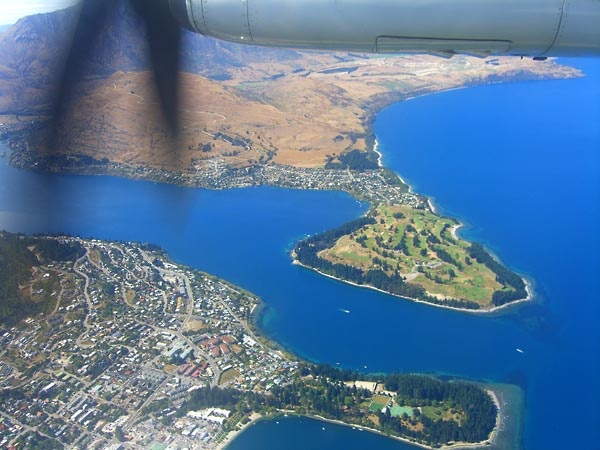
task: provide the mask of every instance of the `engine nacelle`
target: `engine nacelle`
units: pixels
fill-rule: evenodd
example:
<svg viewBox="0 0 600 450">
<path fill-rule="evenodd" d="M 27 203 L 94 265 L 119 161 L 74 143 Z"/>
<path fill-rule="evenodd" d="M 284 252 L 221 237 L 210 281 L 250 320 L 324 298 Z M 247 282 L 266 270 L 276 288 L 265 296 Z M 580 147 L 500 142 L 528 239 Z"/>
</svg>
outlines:
<svg viewBox="0 0 600 450">
<path fill-rule="evenodd" d="M 465 53 L 481 55 L 498 54 L 540 57 L 561 56 L 600 55 L 600 0 L 322 0 L 170 0 L 173 13 L 187 28 L 204 35 L 240 43 L 279 47 L 387 53 L 402 53 L 413 52 L 446 55 Z"/>
</svg>

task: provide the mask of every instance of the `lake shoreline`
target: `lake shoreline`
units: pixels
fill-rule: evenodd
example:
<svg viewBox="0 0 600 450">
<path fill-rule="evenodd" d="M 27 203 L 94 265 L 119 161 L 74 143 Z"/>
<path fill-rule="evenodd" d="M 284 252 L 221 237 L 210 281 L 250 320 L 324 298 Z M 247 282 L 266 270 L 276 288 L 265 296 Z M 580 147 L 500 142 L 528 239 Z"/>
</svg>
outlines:
<svg viewBox="0 0 600 450">
<path fill-rule="evenodd" d="M 326 274 L 318 270 L 303 264 L 293 258 L 293 263 L 314 271 L 329 278 L 358 287 L 368 288 L 379 292 L 415 302 L 459 312 L 465 312 L 482 315 L 489 315 L 533 299 L 533 292 L 530 282 L 524 279 L 528 296 L 523 299 L 516 300 L 501 306 L 479 310 L 447 306 L 401 296 L 393 294 L 369 285 L 362 285 Z M 494 402 L 498 408 L 496 424 L 488 440 L 476 443 L 459 443 L 437 447 L 442 449 L 479 448 L 483 446 L 492 444 L 498 437 L 502 424 L 502 415 L 499 402 L 496 394 L 488 390 L 488 394 L 493 398 Z M 207 187 L 199 186 L 195 183 L 181 183 L 174 174 L 162 174 L 157 179 L 144 177 L 139 174 L 133 176 L 123 175 L 120 171 L 101 173 L 108 168 L 100 168 L 100 175 L 109 175 L 123 177 L 129 179 L 140 179 L 178 185 L 185 187 L 213 189 L 215 187 Z M 433 450 L 433 447 L 396 436 L 391 436 L 374 429 L 353 424 L 309 415 L 309 417 L 329 423 L 333 423 L 349 427 L 354 427 L 417 447 Z M 226 450 L 230 443 L 239 436 L 258 420 L 269 419 L 269 417 L 260 416 L 253 418 L 238 430 L 231 431 L 225 439 L 214 448 L 220 450 Z M 254 184 L 245 182 L 237 183 L 233 181 L 234 186 L 216 187 L 216 189 L 228 189 L 266 185 L 281 188 L 327 190 L 332 189 L 312 188 L 304 186 L 287 186 L 276 183 Z M 377 164 L 380 170 L 386 170 L 382 163 L 384 155 L 379 149 L 379 143 L 376 138 L 372 150 L 378 155 Z M 404 180 L 401 175 L 394 171 L 399 180 L 407 187 L 409 193 L 414 193 L 413 187 Z M 419 196 L 425 199 L 431 210 L 436 215 L 436 210 L 430 198 Z M 357 200 L 361 200 L 353 190 L 340 190 L 352 196 Z M 98 175 L 96 171 L 99 167 L 94 166 L 86 168 L 93 173 L 86 173 Z M 459 223 L 452 231 L 455 237 L 457 231 L 463 224 Z M 56 173 L 74 173 L 67 170 L 61 170 Z M 263 307 L 262 303 L 258 310 L 260 312 Z M 75 168 L 75 173 L 82 173 Z M 271 338 L 264 336 L 271 342 Z"/>
<path fill-rule="evenodd" d="M 499 393 L 490 387 L 491 386 L 482 386 L 493 401 L 497 409 L 496 423 L 493 429 L 490 433 L 489 438 L 483 441 L 473 443 L 465 442 L 459 442 L 435 447 L 407 438 L 387 434 L 377 429 L 361 425 L 328 418 L 318 415 L 300 414 L 290 410 L 282 410 L 270 415 L 266 415 L 258 413 L 254 413 L 249 417 L 250 421 L 238 429 L 229 432 L 223 441 L 218 444 L 214 450 L 226 450 L 228 446 L 246 431 L 251 426 L 261 421 L 275 421 L 279 418 L 283 417 L 287 418 L 289 417 L 306 418 L 319 421 L 319 422 L 333 424 L 342 426 L 371 433 L 416 447 L 428 450 L 445 450 L 476 449 L 489 446 L 496 443 L 503 427 L 504 413 L 499 397 Z"/>
<path fill-rule="evenodd" d="M 523 279 L 525 283 L 528 296 L 525 298 L 513 301 L 502 305 L 487 309 L 471 309 L 448 306 L 425 301 L 414 298 L 394 294 L 373 286 L 364 284 L 360 284 L 331 275 L 309 266 L 302 263 L 292 254 L 292 264 L 296 265 L 315 272 L 330 279 L 357 287 L 362 288 L 370 289 L 381 293 L 412 302 L 426 305 L 465 313 L 469 313 L 479 315 L 492 315 L 508 308 L 533 300 L 533 289 L 530 281 L 524 278 Z"/>
</svg>

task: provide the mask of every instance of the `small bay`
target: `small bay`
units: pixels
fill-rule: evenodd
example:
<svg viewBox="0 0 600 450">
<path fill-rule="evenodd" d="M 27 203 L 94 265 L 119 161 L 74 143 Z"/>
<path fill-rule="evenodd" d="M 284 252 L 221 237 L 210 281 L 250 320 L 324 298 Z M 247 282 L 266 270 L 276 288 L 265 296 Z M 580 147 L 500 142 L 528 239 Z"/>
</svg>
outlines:
<svg viewBox="0 0 600 450">
<path fill-rule="evenodd" d="M 223 191 L 207 191 L 108 177 L 39 174 L 12 169 L 0 159 L 0 229 L 27 232 L 63 232 L 102 239 L 152 242 L 165 248 L 175 261 L 218 275 L 261 296 L 266 306 L 261 325 L 264 332 L 290 351 L 311 360 L 369 372 L 409 371 L 448 374 L 472 379 L 516 383 L 526 392 L 523 423 L 525 449 L 556 450 L 571 448 L 595 448 L 599 442 L 600 344 L 600 245 L 598 229 L 600 213 L 600 65 L 598 60 L 577 60 L 589 77 L 573 80 L 491 85 L 437 94 L 394 105 L 379 114 L 375 127 L 386 165 L 399 173 L 421 193 L 432 196 L 441 212 L 464 220 L 463 236 L 486 244 L 506 264 L 535 281 L 536 300 L 492 317 L 449 311 L 406 301 L 332 280 L 290 263 L 289 250 L 302 236 L 332 228 L 363 214 L 368 207 L 343 193 L 287 190 L 268 187 Z M 285 439 L 304 449 L 361 448 L 404 449 L 410 446 L 349 428 L 323 424 L 307 419 L 289 418 L 279 423 L 260 422 L 233 442 L 233 449 L 291 448 Z M 334 440 L 325 439 L 327 433 L 336 435 Z"/>
</svg>

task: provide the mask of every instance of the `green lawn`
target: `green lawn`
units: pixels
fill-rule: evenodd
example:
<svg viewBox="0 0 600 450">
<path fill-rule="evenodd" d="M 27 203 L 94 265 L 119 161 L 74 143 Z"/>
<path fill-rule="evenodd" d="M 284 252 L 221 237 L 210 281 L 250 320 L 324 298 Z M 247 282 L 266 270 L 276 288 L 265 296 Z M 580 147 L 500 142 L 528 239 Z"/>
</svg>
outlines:
<svg viewBox="0 0 600 450">
<path fill-rule="evenodd" d="M 369 411 L 372 412 L 378 413 L 382 411 L 382 409 L 387 405 L 374 402 L 371 402 L 370 406 L 369 407 Z"/>
<path fill-rule="evenodd" d="M 395 406 L 391 408 L 390 413 L 393 417 L 399 417 L 406 413 L 409 417 L 413 417 L 413 407 L 399 406 Z"/>
<path fill-rule="evenodd" d="M 346 264 L 366 271 L 373 268 L 373 261 L 375 257 L 384 262 L 382 266 L 391 276 L 397 269 L 401 275 L 416 274 L 411 276 L 411 283 L 419 285 L 432 294 L 452 298 L 471 300 L 479 303 L 484 306 L 489 306 L 494 291 L 499 290 L 503 287 L 497 282 L 495 274 L 484 265 L 467 256 L 470 243 L 452 238 L 451 233 L 457 222 L 451 219 L 441 217 L 427 211 L 417 210 L 407 206 L 393 206 L 381 205 L 376 208 L 374 216 L 376 223 L 357 230 L 352 236 L 344 236 L 330 249 L 322 251 L 322 257 L 337 263 Z M 446 261 L 440 251 L 447 252 L 453 261 Z M 365 237 L 366 249 L 356 240 Z M 403 239 L 406 243 L 405 248 L 399 246 Z M 418 238 L 417 245 L 413 242 Z"/>
<path fill-rule="evenodd" d="M 222 385 L 227 383 L 239 377 L 240 373 L 235 369 L 230 369 L 222 373 L 219 381 L 219 385 Z"/>
</svg>

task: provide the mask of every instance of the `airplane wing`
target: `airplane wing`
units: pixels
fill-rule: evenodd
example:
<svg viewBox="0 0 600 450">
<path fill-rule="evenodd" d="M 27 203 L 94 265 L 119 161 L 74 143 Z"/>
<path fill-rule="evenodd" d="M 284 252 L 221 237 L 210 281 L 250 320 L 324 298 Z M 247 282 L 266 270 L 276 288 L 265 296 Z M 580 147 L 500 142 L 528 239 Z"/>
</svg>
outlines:
<svg viewBox="0 0 600 450">
<path fill-rule="evenodd" d="M 538 59 L 554 56 L 600 55 L 600 0 L 318 0 L 169 0 L 174 14 L 185 27 L 204 35 L 235 42 L 256 45 L 313 49 L 353 51 L 383 53 L 430 53 L 446 56 L 463 53 L 485 56 L 490 54 L 528 56 Z"/>
</svg>

